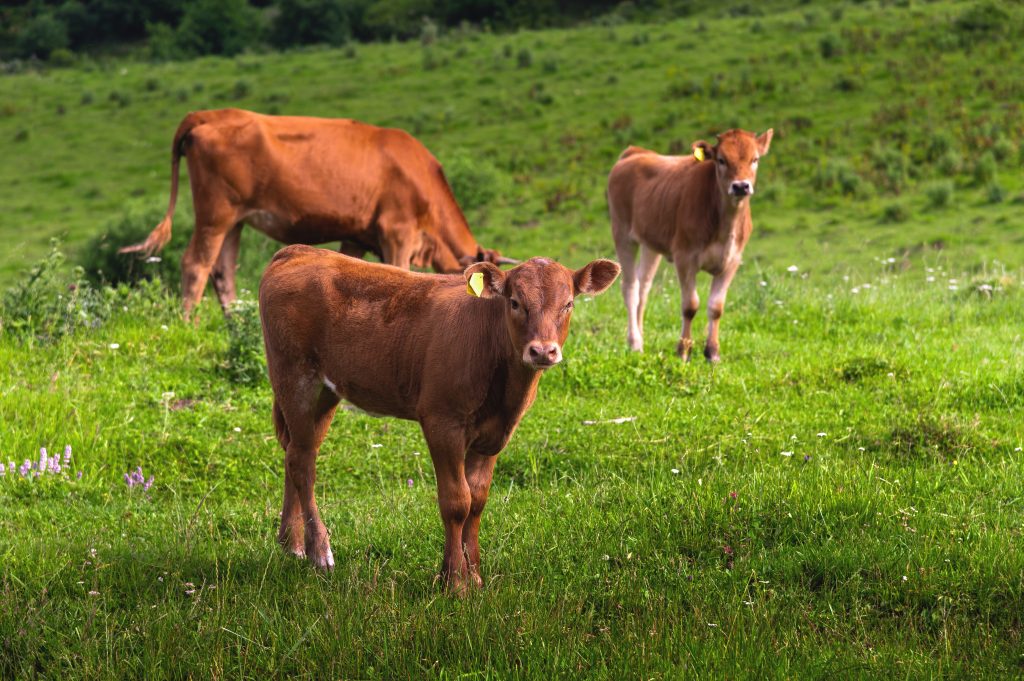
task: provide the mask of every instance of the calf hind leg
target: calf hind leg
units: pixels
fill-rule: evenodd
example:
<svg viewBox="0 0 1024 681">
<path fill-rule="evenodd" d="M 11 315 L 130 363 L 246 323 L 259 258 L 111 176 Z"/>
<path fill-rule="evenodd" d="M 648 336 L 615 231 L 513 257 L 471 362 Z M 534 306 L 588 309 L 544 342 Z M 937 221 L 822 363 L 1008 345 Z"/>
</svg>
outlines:
<svg viewBox="0 0 1024 681">
<path fill-rule="evenodd" d="M 228 313 L 231 305 L 236 299 L 235 278 L 243 223 L 237 223 L 226 236 L 221 247 L 218 257 L 212 271 L 211 279 L 223 312 Z"/>
<path fill-rule="evenodd" d="M 285 465 L 284 498 L 278 534 L 278 542 L 286 552 L 301 557 L 305 557 L 304 538 L 304 524 L 301 506 L 296 490 L 288 470 L 289 466 Z M 275 399 L 273 407 L 273 419 L 278 439 L 286 453 L 291 439 L 281 410 Z"/>
<path fill-rule="evenodd" d="M 314 494 L 316 477 L 315 463 L 319 448 L 326 434 L 338 403 L 338 398 L 323 388 L 310 410 L 282 408 L 281 412 L 286 423 L 288 441 L 286 446 L 285 465 L 286 490 L 282 512 L 282 530 L 279 534 L 279 540 L 284 535 L 286 548 L 296 554 L 299 521 L 295 520 L 295 505 L 297 500 L 301 513 L 302 547 L 305 555 L 316 568 L 333 569 L 334 563 L 327 529 L 322 521 Z M 297 397 L 296 392 L 289 392 L 293 397 Z"/>
<path fill-rule="evenodd" d="M 638 314 L 640 306 L 639 283 L 637 275 L 636 262 L 637 244 L 628 238 L 627 235 L 620 239 L 616 239 L 615 243 L 617 256 L 622 269 L 620 278 L 624 303 L 627 310 L 627 342 L 630 349 L 634 351 L 642 351 L 643 347 L 642 331 L 638 319 Z"/>
<path fill-rule="evenodd" d="M 640 249 L 640 259 L 637 274 L 639 289 L 638 307 L 636 315 L 637 327 L 642 345 L 644 318 L 646 306 L 651 287 L 661 261 L 662 255 L 643 244 Z"/>
</svg>

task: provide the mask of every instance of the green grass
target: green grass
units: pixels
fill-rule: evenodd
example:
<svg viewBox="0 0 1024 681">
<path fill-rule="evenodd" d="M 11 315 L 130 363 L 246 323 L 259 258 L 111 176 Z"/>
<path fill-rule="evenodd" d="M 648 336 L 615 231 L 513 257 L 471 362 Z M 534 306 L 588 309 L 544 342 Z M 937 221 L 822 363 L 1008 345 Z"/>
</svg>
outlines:
<svg viewBox="0 0 1024 681">
<path fill-rule="evenodd" d="M 0 477 L 0 677 L 467 678 L 830 678 L 1015 677 L 1024 673 L 1024 496 L 1024 371 L 1019 162 L 1005 159 L 996 168 L 1006 201 L 991 204 L 971 165 L 984 118 L 1017 147 L 1022 129 L 1011 73 L 1022 57 L 1003 40 L 934 53 L 926 40 L 948 27 L 963 5 L 939 2 L 908 7 L 845 5 L 841 27 L 880 33 L 873 51 L 821 58 L 821 38 L 840 29 L 820 6 L 750 18 L 695 17 L 684 21 L 443 40 L 428 72 L 419 44 L 361 46 L 355 59 L 327 50 L 164 65 L 123 63 L 0 78 L 0 140 L 30 130 L 0 161 L 0 230 L 9 248 L 0 275 L 8 284 L 45 251 L 48 236 L 64 232 L 73 254 L 130 208 L 158 212 L 166 198 L 170 135 L 186 109 L 233 104 L 292 113 L 344 115 L 413 129 L 442 158 L 467 153 L 497 168 L 503 179 L 499 198 L 469 215 L 479 239 L 515 256 L 552 255 L 574 265 L 612 252 L 602 193 L 606 172 L 627 142 L 666 148 L 733 124 L 780 132 L 761 170 L 754 235 L 722 321 L 722 365 L 680 364 L 672 354 L 678 334 L 680 293 L 670 266 L 659 272 L 648 313 L 645 354 L 625 350 L 625 315 L 618 289 L 577 306 L 565 362 L 542 379 L 539 398 L 499 461 L 481 533 L 486 589 L 463 600 L 446 597 L 435 581 L 442 541 L 429 458 L 416 424 L 339 411 L 319 461 L 318 495 L 338 566 L 327 576 L 285 556 L 273 544 L 282 484 L 281 453 L 271 431 L 269 385 L 236 383 L 227 364 L 235 351 L 214 301 L 205 300 L 197 326 L 180 321 L 175 303 L 148 291 L 121 294 L 106 323 L 48 343 L 0 335 L 0 459 L 18 462 L 72 444 L 81 480 Z M 875 146 L 901 149 L 913 170 L 897 194 L 874 167 Z M 855 197 L 820 182 L 818 163 L 846 162 L 863 184 Z M 947 135 L 964 166 L 947 178 L 922 150 L 939 133 Z M 718 74 L 735 89 L 716 97 L 672 96 L 673 84 Z M 274 245 L 250 233 L 240 277 L 251 289 Z M 120 476 L 140 465 L 157 480 L 148 494 L 127 489 Z M 955 186 L 948 206 L 933 207 L 927 189 L 947 179 Z M 859 91 L 833 89 L 843 74 L 858 78 Z M 775 90 L 741 87 L 745 72 L 752 83 L 771 78 Z M 533 66 L 517 69 L 516 53 L 529 48 Z M 132 98 L 124 109 L 107 99 L 114 89 Z M 245 100 L 230 98 L 239 79 L 250 86 Z M 179 231 L 190 224 L 186 199 L 179 206 Z"/>
</svg>

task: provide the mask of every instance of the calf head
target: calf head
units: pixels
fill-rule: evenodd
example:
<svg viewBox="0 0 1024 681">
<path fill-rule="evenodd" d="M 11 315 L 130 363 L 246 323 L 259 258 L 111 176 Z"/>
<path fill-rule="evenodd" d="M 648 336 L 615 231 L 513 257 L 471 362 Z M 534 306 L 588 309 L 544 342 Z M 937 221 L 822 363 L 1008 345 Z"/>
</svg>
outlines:
<svg viewBox="0 0 1024 681">
<path fill-rule="evenodd" d="M 759 158 L 767 153 L 773 136 L 773 129 L 769 129 L 760 135 L 734 128 L 717 136 L 717 143 L 713 146 L 703 140 L 693 143 L 694 150 L 700 149 L 705 160 L 715 163 L 717 184 L 721 192 L 737 204 L 754 193 Z"/>
<path fill-rule="evenodd" d="M 481 297 L 502 297 L 509 343 L 524 365 L 533 370 L 544 370 L 560 362 L 562 358 L 562 347 L 568 335 L 575 297 L 581 294 L 598 294 L 607 289 L 615 280 L 622 268 L 612 260 L 598 259 L 575 271 L 546 258 L 533 258 L 505 272 L 490 262 L 475 263 L 465 270 L 465 276 L 472 289 L 478 289 Z"/>
</svg>

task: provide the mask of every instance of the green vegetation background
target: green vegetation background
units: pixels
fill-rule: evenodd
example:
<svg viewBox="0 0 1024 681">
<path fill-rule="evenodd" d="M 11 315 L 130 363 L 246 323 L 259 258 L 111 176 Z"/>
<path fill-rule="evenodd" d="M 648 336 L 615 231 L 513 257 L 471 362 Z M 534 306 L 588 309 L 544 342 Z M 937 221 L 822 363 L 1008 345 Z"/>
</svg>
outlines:
<svg viewBox="0 0 1024 681">
<path fill-rule="evenodd" d="M 71 443 L 81 477 L 0 480 L 0 677 L 216 676 L 410 677 L 628 677 L 1013 676 L 1021 674 L 1023 361 L 1021 348 L 1022 158 L 1021 5 L 1014 3 L 867 3 L 771 6 L 758 17 L 711 10 L 657 23 L 625 22 L 621 15 L 579 28 L 494 34 L 462 27 L 423 40 L 155 63 L 127 58 L 84 58 L 71 68 L 38 68 L 0 78 L 0 233 L 7 241 L 0 282 L 19 287 L 5 297 L 0 352 L 0 459 L 20 461 Z M 181 323 L 174 300 L 157 284 L 106 290 L 89 281 L 118 267 L 110 251 L 153 226 L 166 205 L 171 135 L 185 111 L 223 105 L 279 113 L 350 117 L 411 130 L 443 161 L 480 242 L 514 256 L 549 255 L 575 266 L 612 252 L 603 193 L 607 170 L 628 143 L 684 154 L 692 141 L 732 126 L 777 132 L 754 198 L 755 233 L 723 319 L 722 366 L 679 365 L 672 353 L 678 331 L 678 289 L 669 266 L 657 278 L 644 355 L 626 353 L 624 313 L 617 290 L 578 305 L 565 365 L 545 375 L 539 399 L 501 459 L 482 528 L 487 590 L 464 601 L 447 599 L 432 582 L 442 544 L 431 469 L 415 424 L 341 412 L 323 449 L 318 490 L 340 567 L 326 577 L 282 556 L 272 543 L 282 476 L 269 421 L 270 389 L 261 377 L 251 307 L 230 330 L 207 299 L 197 326 Z M 244 236 L 241 281 L 251 290 L 275 245 L 251 230 Z M 154 269 L 174 290 L 175 261 L 191 228 L 188 191 L 179 200 L 174 243 Z M 54 235 L 85 273 L 43 268 L 31 282 L 22 272 L 45 255 Z M 127 489 L 120 476 L 140 465 L 157 480 L 147 493 Z"/>
</svg>

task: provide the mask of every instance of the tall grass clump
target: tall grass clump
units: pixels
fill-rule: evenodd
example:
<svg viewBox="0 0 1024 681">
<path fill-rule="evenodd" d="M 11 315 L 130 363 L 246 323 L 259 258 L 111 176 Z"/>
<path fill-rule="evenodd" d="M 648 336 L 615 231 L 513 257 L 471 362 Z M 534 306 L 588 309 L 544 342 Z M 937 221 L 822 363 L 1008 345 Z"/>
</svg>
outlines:
<svg viewBox="0 0 1024 681">
<path fill-rule="evenodd" d="M 230 379 L 236 384 L 254 384 L 263 380 L 266 375 L 266 363 L 263 348 L 262 330 L 257 301 L 243 298 L 235 301 L 231 306 L 226 320 L 229 342 L 226 359 L 223 365 Z"/>
</svg>

